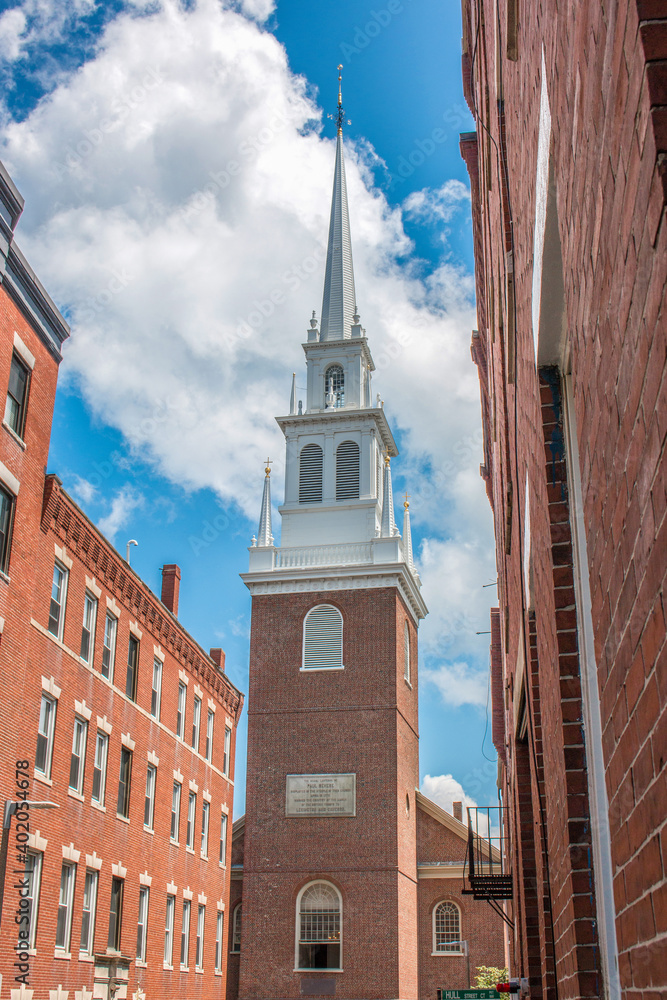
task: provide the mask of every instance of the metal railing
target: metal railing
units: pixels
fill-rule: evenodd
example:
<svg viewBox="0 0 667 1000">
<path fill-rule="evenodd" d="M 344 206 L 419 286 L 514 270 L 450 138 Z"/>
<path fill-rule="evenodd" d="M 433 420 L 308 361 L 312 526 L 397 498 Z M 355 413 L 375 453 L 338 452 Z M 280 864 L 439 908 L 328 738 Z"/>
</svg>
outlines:
<svg viewBox="0 0 667 1000">
<path fill-rule="evenodd" d="M 499 806 L 468 807 L 468 840 L 464 872 L 464 893 L 473 895 L 475 899 L 493 900 L 512 899 L 512 876 L 505 826 L 504 808 Z"/>
</svg>

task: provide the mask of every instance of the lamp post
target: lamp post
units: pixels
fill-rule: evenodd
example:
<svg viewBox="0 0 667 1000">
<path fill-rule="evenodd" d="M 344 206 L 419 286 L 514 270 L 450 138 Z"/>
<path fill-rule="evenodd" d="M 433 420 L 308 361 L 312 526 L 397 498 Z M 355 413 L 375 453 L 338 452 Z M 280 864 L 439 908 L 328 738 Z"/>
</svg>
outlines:
<svg viewBox="0 0 667 1000">
<path fill-rule="evenodd" d="M 11 800 L 6 800 L 4 806 L 2 837 L 0 848 L 0 923 L 2 919 L 4 897 L 4 891 L 11 822 L 12 816 L 20 809 L 50 809 L 59 808 L 58 804 L 48 801 L 29 801 L 19 802 Z"/>
</svg>

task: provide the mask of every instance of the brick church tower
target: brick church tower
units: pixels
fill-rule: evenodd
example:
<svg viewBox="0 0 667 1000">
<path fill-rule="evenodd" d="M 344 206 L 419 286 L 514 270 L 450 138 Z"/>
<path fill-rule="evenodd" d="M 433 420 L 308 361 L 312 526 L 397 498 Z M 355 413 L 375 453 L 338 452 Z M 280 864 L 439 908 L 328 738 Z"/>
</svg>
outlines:
<svg viewBox="0 0 667 1000">
<path fill-rule="evenodd" d="M 252 594 L 247 785 L 239 994 L 241 1000 L 327 995 L 358 1000 L 410 1000 L 417 997 L 417 886 L 415 790 L 418 782 L 417 641 L 418 622 L 427 613 L 412 558 L 407 502 L 402 538 L 394 521 L 390 459 L 398 454 L 383 408 L 371 396 L 372 357 L 356 306 L 343 155 L 341 95 L 339 88 L 337 148 L 321 322 L 319 328 L 313 314 L 305 345 L 308 399 L 297 406 L 293 384 L 289 415 L 277 419 L 286 439 L 286 467 L 281 546 L 274 546 L 271 530 L 270 472 L 267 466 L 258 538 L 251 548 L 249 572 L 242 577 Z"/>
</svg>

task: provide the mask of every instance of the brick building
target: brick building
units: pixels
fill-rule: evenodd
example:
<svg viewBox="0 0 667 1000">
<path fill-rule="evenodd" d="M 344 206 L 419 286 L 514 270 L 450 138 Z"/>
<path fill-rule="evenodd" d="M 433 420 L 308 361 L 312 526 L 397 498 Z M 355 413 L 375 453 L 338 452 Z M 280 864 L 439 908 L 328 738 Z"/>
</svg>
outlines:
<svg viewBox="0 0 667 1000">
<path fill-rule="evenodd" d="M 235 735 L 243 698 L 225 676 L 223 650 L 202 651 L 177 620 L 180 572 L 175 565 L 163 566 L 162 600 L 157 599 L 66 493 L 55 475 L 45 475 L 61 346 L 70 331 L 15 245 L 14 230 L 23 204 L 19 194 L 0 164 L 0 383 L 7 397 L 0 440 L 0 703 L 3 707 L 0 740 L 0 790 L 6 806 L 1 865 L 6 865 L 0 943 L 0 998 L 14 997 L 23 979 L 25 1000 L 45 1000 L 59 987 L 76 999 L 142 996 L 223 998 L 226 974 L 225 920 L 228 907 Z M 23 808 L 24 798 L 39 805 Z"/>
<path fill-rule="evenodd" d="M 307 396 L 297 403 L 294 382 L 288 415 L 277 418 L 286 440 L 286 470 L 280 546 L 273 545 L 269 466 L 266 470 L 258 536 L 251 545 L 249 572 L 243 577 L 252 595 L 246 817 L 235 826 L 230 949 L 235 966 L 230 974 L 230 995 L 247 1000 L 323 995 L 360 999 L 435 997 L 437 988 L 469 985 L 462 941 L 469 941 L 471 966 L 503 959 L 502 921 L 483 904 L 461 897 L 466 828 L 418 793 L 418 625 L 427 612 L 413 559 L 407 500 L 401 536 L 395 523 L 390 461 L 398 453 L 383 407 L 371 397 L 373 359 L 356 304 L 343 155 L 341 99 L 322 312 L 319 328 L 314 313 L 306 341 Z M 238 975 L 238 995 L 231 987 Z"/>
<path fill-rule="evenodd" d="M 514 0 L 463 0 L 463 83 L 478 128 L 460 139 L 471 182 L 479 331 L 473 333 L 472 354 L 479 369 L 485 441 L 482 474 L 494 513 L 498 572 L 498 607 L 492 615 L 492 676 L 494 739 L 501 762 L 501 787 L 512 848 L 515 974 L 529 978 L 531 998 L 663 997 L 667 986 L 666 787 L 665 576 L 667 543 L 665 509 L 665 279 L 667 271 L 666 195 L 667 7 L 662 0 L 519 4 Z"/>
</svg>

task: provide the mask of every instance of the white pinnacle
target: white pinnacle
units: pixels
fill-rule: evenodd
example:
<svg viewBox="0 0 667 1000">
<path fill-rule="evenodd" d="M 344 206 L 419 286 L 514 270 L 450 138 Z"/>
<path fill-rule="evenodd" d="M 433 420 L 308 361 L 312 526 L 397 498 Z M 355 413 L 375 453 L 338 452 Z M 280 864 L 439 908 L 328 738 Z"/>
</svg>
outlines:
<svg viewBox="0 0 667 1000">
<path fill-rule="evenodd" d="M 403 535 L 403 548 L 405 561 L 409 568 L 414 571 L 413 549 L 412 548 L 411 528 L 408 497 L 406 492 L 406 498 L 404 504 Z"/>
<path fill-rule="evenodd" d="M 270 462 L 268 458 L 265 470 L 265 477 L 258 533 L 257 546 L 262 547 L 271 546 L 273 542 L 271 515 L 270 469 Z"/>
<path fill-rule="evenodd" d="M 381 528 L 381 537 L 390 537 L 395 536 L 398 532 L 395 521 L 391 472 L 389 456 L 387 456 L 385 460 L 383 491 L 383 498 Z"/>
</svg>

